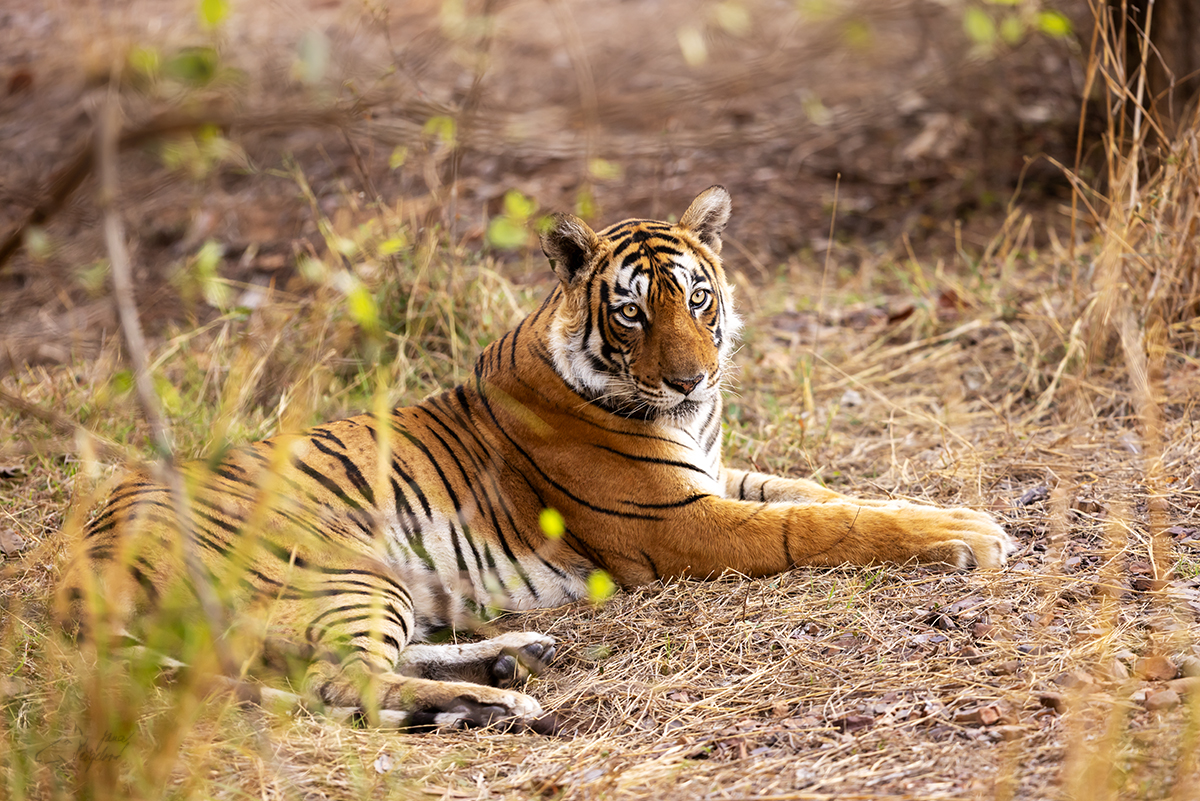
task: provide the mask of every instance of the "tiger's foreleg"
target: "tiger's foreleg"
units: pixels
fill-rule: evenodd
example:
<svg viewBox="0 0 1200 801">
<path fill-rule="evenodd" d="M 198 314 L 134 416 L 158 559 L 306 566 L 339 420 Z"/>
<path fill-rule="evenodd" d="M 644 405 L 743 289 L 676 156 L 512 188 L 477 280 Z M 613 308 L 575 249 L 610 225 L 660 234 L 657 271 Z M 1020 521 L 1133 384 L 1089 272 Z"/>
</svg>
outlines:
<svg viewBox="0 0 1200 801">
<path fill-rule="evenodd" d="M 1005 555 L 1013 550 L 1011 538 L 999 531 L 994 518 L 989 513 L 962 507 L 949 508 L 911 502 L 899 499 L 886 500 L 864 499 L 839 493 L 810 480 L 780 477 L 754 472 L 726 469 L 726 499 L 772 503 L 841 505 L 881 512 L 891 512 L 896 521 L 903 521 L 906 528 L 938 529 L 959 528 L 972 533 L 990 533 L 1002 541 L 998 563 L 1003 563 Z M 964 557 L 967 563 L 979 563 L 994 567 L 996 561 L 986 554 L 982 558 Z M 956 564 L 964 560 L 950 561 Z"/>
<path fill-rule="evenodd" d="M 724 472 L 725 484 L 725 497 L 734 500 L 742 500 L 764 502 L 819 503 L 844 500 L 848 497 L 829 489 L 812 480 L 779 477 L 763 473 L 726 468 Z"/>
<path fill-rule="evenodd" d="M 773 575 L 800 566 L 834 567 L 845 564 L 868 565 L 881 563 L 938 562 L 961 568 L 973 566 L 997 569 L 1016 548 L 1016 541 L 987 514 L 967 509 L 947 509 L 896 501 L 877 506 L 862 505 L 850 499 L 835 502 L 791 503 L 732 500 L 707 496 L 682 507 L 677 515 L 656 522 L 639 544 L 656 577 L 683 576 L 710 578 L 730 569 L 751 576 Z"/>
<path fill-rule="evenodd" d="M 725 472 L 725 497 L 729 499 L 761 502 L 812 503 L 851 502 L 862 506 L 879 507 L 893 506 L 901 502 L 866 499 L 848 496 L 829 489 L 814 481 L 803 479 L 781 477 L 762 473 L 726 468 Z"/>
</svg>

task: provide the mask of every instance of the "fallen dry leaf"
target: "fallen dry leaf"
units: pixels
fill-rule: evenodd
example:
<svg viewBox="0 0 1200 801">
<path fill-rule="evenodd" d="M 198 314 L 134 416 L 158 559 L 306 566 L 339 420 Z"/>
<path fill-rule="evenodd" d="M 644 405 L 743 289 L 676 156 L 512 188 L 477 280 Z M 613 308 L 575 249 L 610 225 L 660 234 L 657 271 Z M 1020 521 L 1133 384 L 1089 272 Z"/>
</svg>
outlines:
<svg viewBox="0 0 1200 801">
<path fill-rule="evenodd" d="M 11 529 L 0 529 L 0 552 L 7 557 L 14 557 L 29 547 L 29 543 L 21 536 Z"/>
</svg>

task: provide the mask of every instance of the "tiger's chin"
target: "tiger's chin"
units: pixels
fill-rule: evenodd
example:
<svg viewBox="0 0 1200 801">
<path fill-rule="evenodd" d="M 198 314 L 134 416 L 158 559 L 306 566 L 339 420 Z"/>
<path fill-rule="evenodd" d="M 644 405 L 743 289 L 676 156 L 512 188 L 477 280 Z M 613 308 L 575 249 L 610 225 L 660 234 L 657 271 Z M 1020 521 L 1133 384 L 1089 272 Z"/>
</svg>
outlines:
<svg viewBox="0 0 1200 801">
<path fill-rule="evenodd" d="M 663 408 L 660 413 L 661 417 L 667 418 L 673 421 L 679 421 L 692 418 L 698 414 L 702 408 L 706 405 L 706 401 L 686 398 L 672 406 Z"/>
</svg>

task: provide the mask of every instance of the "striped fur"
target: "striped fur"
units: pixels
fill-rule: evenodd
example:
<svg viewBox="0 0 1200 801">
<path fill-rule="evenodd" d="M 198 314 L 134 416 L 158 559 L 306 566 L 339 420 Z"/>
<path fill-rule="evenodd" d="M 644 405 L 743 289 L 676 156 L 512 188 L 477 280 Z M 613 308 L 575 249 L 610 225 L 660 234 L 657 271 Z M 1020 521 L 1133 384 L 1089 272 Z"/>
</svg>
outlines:
<svg viewBox="0 0 1200 801">
<path fill-rule="evenodd" d="M 537 633 L 519 633 L 469 645 L 419 645 L 433 629 L 463 624 L 488 610 L 551 607 L 586 596 L 590 573 L 602 568 L 624 587 L 682 575 L 706 579 L 729 569 L 757 577 L 804 565 L 920 560 L 998 567 L 1013 543 L 986 513 L 846 498 L 812 482 L 727 469 L 720 462 L 722 388 L 739 325 L 718 253 L 730 206 L 726 190 L 713 186 L 698 197 L 677 224 L 630 219 L 596 233 L 576 217 L 556 217 L 542 244 L 561 283 L 533 314 L 483 352 L 468 383 L 380 419 L 366 414 L 231 451 L 214 470 L 201 463 L 185 467 L 195 545 L 208 580 L 240 625 L 256 629 L 260 641 L 309 659 L 305 691 L 326 703 L 413 724 L 465 725 L 497 722 L 537 728 L 543 713 L 537 701 L 511 687 L 551 660 L 555 641 Z M 82 552 L 62 581 L 65 606 L 98 585 L 109 606 L 134 629 L 138 610 L 157 603 L 192 603 L 172 499 L 165 488 L 140 471 L 125 478 L 85 532 Z M 562 513 L 566 532 L 548 539 L 538 521 L 547 507 Z"/>
</svg>

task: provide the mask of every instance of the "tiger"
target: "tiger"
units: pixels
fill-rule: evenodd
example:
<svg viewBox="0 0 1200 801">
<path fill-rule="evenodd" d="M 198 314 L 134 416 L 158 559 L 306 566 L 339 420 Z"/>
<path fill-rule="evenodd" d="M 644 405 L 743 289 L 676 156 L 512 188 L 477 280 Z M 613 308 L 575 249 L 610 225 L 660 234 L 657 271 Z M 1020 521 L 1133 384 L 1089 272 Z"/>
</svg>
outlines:
<svg viewBox="0 0 1200 801">
<path fill-rule="evenodd" d="M 726 188 L 714 185 L 697 196 L 676 223 L 630 218 L 596 232 L 576 215 L 556 214 L 539 238 L 557 283 L 537 309 L 480 353 L 467 382 L 386 415 L 364 414 L 230 450 L 219 459 L 183 465 L 186 506 L 144 468 L 125 475 L 83 530 L 80 550 L 61 580 L 63 618 L 86 633 L 88 592 L 131 627 L 158 603 L 200 610 L 196 579 L 213 589 L 236 620 L 258 624 L 265 654 L 278 649 L 306 660 L 298 694 L 327 708 L 356 710 L 360 719 L 415 728 L 498 726 L 542 732 L 558 724 L 521 685 L 552 663 L 560 644 L 539 632 L 511 632 L 478 642 L 430 643 L 433 633 L 476 623 L 490 614 L 560 606 L 588 597 L 592 574 L 603 570 L 618 587 L 630 588 L 668 579 L 712 579 L 729 572 L 760 578 L 800 567 L 925 562 L 998 569 L 1017 545 L 986 511 L 847 497 L 816 482 L 723 466 L 721 455 L 723 398 L 741 325 L 720 256 L 732 202 Z M 189 552 L 199 567 L 189 574 Z"/>
</svg>

